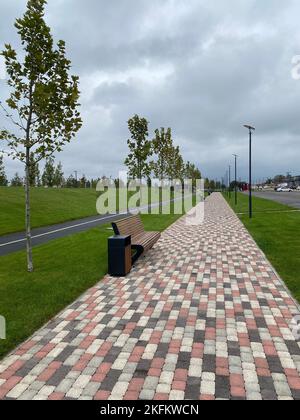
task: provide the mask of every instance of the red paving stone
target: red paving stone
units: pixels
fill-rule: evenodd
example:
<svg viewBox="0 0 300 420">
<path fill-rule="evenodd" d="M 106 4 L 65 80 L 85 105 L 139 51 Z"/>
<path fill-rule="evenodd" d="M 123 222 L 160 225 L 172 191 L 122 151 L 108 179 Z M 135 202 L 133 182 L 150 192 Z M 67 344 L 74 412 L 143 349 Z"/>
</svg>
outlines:
<svg viewBox="0 0 300 420">
<path fill-rule="evenodd" d="M 107 391 L 101 391 L 97 392 L 94 398 L 96 400 L 107 400 L 110 396 L 111 393 Z"/>
<path fill-rule="evenodd" d="M 55 401 L 59 400 L 63 400 L 65 396 L 65 394 L 61 393 L 57 393 L 59 392 L 55 393 L 49 394 L 51 395 L 47 398 L 50 400 L 54 400 Z"/>
</svg>

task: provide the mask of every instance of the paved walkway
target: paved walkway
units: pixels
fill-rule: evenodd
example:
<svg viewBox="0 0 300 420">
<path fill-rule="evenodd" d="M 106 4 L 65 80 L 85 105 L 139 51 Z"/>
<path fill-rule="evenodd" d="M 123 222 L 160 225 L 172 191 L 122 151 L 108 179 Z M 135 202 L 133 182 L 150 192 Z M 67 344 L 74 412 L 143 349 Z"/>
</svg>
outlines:
<svg viewBox="0 0 300 420">
<path fill-rule="evenodd" d="M 215 194 L 207 200 L 205 223 L 198 228 L 186 227 L 183 217 L 165 232 L 162 239 L 146 258 L 141 260 L 131 274 L 125 279 L 106 278 L 39 331 L 0 364 L 0 398 L 19 399 L 201 399 L 300 399 L 300 346 L 289 329 L 290 319 L 300 313 L 286 289 L 245 229 L 220 195 Z"/>
</svg>

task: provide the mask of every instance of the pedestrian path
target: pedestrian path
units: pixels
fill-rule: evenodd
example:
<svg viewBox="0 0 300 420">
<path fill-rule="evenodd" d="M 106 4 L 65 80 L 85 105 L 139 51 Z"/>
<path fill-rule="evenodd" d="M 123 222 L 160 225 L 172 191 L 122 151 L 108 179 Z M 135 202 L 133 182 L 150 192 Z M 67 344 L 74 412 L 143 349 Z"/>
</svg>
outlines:
<svg viewBox="0 0 300 420">
<path fill-rule="evenodd" d="M 193 400 L 234 399 L 300 399 L 300 345 L 289 328 L 292 318 L 300 315 L 299 309 L 284 285 L 241 223 L 220 194 L 212 194 L 205 203 L 205 222 L 200 226 L 187 226 L 184 216 L 166 231 L 159 242 L 126 278 L 115 279 L 107 276 L 0 363 L 0 399 L 118 399 L 172 400 L 185 399 Z"/>
</svg>

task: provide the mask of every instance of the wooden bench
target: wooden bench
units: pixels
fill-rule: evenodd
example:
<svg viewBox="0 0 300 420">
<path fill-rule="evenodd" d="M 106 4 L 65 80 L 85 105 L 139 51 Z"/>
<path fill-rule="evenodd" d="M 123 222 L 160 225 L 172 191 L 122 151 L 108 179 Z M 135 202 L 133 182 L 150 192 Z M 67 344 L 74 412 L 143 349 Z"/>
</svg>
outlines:
<svg viewBox="0 0 300 420">
<path fill-rule="evenodd" d="M 124 219 L 120 220 L 112 223 L 112 225 L 115 235 L 125 235 L 123 236 L 131 235 L 132 248 L 135 252 L 132 258 L 133 263 L 143 254 L 152 248 L 159 239 L 161 235 L 160 232 L 149 232 L 145 231 L 143 224 L 141 220 L 140 215 L 134 215 Z"/>
</svg>

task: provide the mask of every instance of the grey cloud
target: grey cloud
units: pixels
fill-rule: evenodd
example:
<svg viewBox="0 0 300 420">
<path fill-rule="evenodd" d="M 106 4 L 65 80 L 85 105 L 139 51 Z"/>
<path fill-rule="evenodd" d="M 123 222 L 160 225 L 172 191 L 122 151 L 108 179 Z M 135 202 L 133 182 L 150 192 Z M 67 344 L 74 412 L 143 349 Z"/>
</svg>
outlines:
<svg viewBox="0 0 300 420">
<path fill-rule="evenodd" d="M 177 143 L 181 146 L 185 158 L 196 162 L 206 176 L 217 178 L 222 177 L 234 153 L 239 153 L 241 178 L 247 177 L 247 133 L 241 125 L 247 121 L 257 125 L 254 146 L 255 177 L 260 178 L 289 170 L 300 174 L 297 157 L 299 150 L 299 121 L 300 83 L 291 78 L 292 56 L 300 53 L 300 32 L 297 19 L 300 9 L 298 0 L 263 0 L 230 0 L 225 2 L 192 0 L 116 0 L 108 2 L 104 0 L 50 0 L 47 9 L 47 19 L 56 38 L 66 39 L 68 53 L 72 60 L 73 70 L 81 77 L 83 128 L 72 145 L 68 146 L 60 156 L 67 173 L 76 169 L 90 176 L 115 173 L 122 168 L 127 149 L 128 132 L 126 122 L 134 112 L 143 115 L 150 121 L 151 131 L 160 126 L 171 126 Z M 13 0 L 0 3 L 0 41 L 17 41 L 12 22 L 24 10 L 25 0 Z M 7 161 L 10 173 L 16 170 L 16 165 Z M 0 81 L 0 96 L 5 93 L 3 82 Z"/>
</svg>

